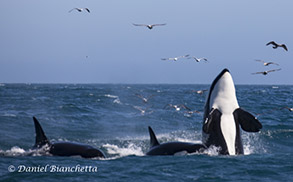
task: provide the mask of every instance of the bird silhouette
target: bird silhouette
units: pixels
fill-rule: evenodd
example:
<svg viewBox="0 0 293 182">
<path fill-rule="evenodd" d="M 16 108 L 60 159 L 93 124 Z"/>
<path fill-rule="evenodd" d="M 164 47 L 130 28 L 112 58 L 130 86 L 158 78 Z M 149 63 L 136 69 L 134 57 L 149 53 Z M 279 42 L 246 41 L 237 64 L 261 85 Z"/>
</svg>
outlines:
<svg viewBox="0 0 293 182">
<path fill-rule="evenodd" d="M 205 92 L 209 90 L 205 89 L 203 90 L 193 90 L 191 91 L 201 95 Z"/>
<path fill-rule="evenodd" d="M 144 103 L 147 103 L 149 99 L 153 97 L 155 95 L 150 95 L 149 97 L 145 97 L 139 94 L 134 94 L 138 97 L 141 98 Z"/>
<path fill-rule="evenodd" d="M 134 26 L 144 26 L 151 30 L 152 29 L 154 28 L 152 27 L 158 26 L 162 26 L 166 25 L 166 23 L 162 24 L 137 24 L 133 23 Z"/>
<path fill-rule="evenodd" d="M 261 72 L 251 73 L 254 74 L 261 74 L 266 75 L 271 72 L 279 71 L 282 69 L 273 69 L 275 70 L 270 70 Z"/>
<path fill-rule="evenodd" d="M 81 12 L 85 10 L 89 13 L 90 13 L 90 10 L 87 8 L 74 8 L 70 10 L 69 13 L 73 11 L 74 10 L 78 10 L 76 11 Z"/>
<path fill-rule="evenodd" d="M 188 59 L 194 58 L 193 59 L 197 62 L 199 62 L 203 60 L 206 62 L 207 62 L 209 61 L 205 58 L 198 58 L 193 56 Z"/>
<path fill-rule="evenodd" d="M 290 111 L 291 112 L 293 112 L 293 108 L 288 107 L 284 107 L 280 109 L 286 109 Z"/>
<path fill-rule="evenodd" d="M 262 60 L 256 60 L 254 61 L 261 62 L 262 62 L 264 66 L 269 66 L 271 64 L 278 65 L 279 67 L 279 64 L 272 62 L 266 62 Z"/>
<path fill-rule="evenodd" d="M 189 111 L 190 111 L 192 110 L 185 105 L 183 104 L 176 105 L 174 104 L 168 104 L 164 107 L 167 108 L 165 107 L 173 108 L 177 111 L 180 111 L 181 109 L 185 109 Z"/>
<path fill-rule="evenodd" d="M 183 55 L 185 56 L 180 56 L 172 58 L 163 58 L 160 60 L 169 60 L 176 61 L 181 58 L 185 58 L 189 56 L 190 55 Z"/>
<path fill-rule="evenodd" d="M 266 46 L 270 45 L 274 45 L 273 46 L 272 48 L 277 49 L 278 47 L 282 47 L 284 50 L 288 51 L 288 49 L 285 44 L 277 44 L 276 42 L 272 41 L 268 43 L 267 42 Z"/>
</svg>

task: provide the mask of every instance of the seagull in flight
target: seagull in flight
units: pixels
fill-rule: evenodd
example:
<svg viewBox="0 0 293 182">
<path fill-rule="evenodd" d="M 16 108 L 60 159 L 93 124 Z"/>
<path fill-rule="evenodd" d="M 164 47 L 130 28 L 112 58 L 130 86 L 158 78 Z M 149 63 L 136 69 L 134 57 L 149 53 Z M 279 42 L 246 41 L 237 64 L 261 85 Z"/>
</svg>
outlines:
<svg viewBox="0 0 293 182">
<path fill-rule="evenodd" d="M 208 62 L 208 60 L 207 59 L 203 57 L 204 58 L 198 58 L 193 56 L 188 59 L 194 58 L 193 59 L 197 62 L 199 62 L 203 60 L 206 62 Z"/>
<path fill-rule="evenodd" d="M 149 114 L 151 113 L 154 112 L 151 110 L 151 111 L 148 111 L 149 110 L 149 108 L 145 108 L 145 109 L 142 108 L 138 106 L 133 106 L 135 109 L 139 110 L 141 112 L 141 115 L 147 114 L 146 113 L 149 113 Z M 147 111 L 148 111 L 148 112 Z"/>
<path fill-rule="evenodd" d="M 192 90 L 192 92 L 196 92 L 196 93 L 201 95 L 205 92 L 209 90 L 205 89 L 203 90 Z"/>
<path fill-rule="evenodd" d="M 176 105 L 170 104 L 169 104 L 164 107 L 168 107 L 166 106 L 173 108 L 177 111 L 180 111 L 182 108 L 190 111 L 192 110 L 183 104 Z"/>
<path fill-rule="evenodd" d="M 276 42 L 272 41 L 268 43 L 267 42 L 266 46 L 270 45 L 274 45 L 273 46 L 272 48 L 277 49 L 278 47 L 282 47 L 284 50 L 288 51 L 288 50 L 285 44 L 277 44 Z"/>
<path fill-rule="evenodd" d="M 275 70 L 270 70 L 261 72 L 251 73 L 254 74 L 261 74 L 266 75 L 271 72 L 279 71 L 282 69 L 273 69 Z"/>
<path fill-rule="evenodd" d="M 74 10 L 78 10 L 76 11 L 81 12 L 85 10 L 89 13 L 90 13 L 90 10 L 87 8 L 74 8 L 70 10 L 69 13 L 73 11 Z"/>
<path fill-rule="evenodd" d="M 262 60 L 256 60 L 254 61 L 261 62 L 262 62 L 264 66 L 269 66 L 271 64 L 278 65 L 279 67 L 279 64 L 272 62 L 266 62 Z"/>
<path fill-rule="evenodd" d="M 169 60 L 176 61 L 181 58 L 185 58 L 189 56 L 190 55 L 183 55 L 185 56 L 180 56 L 172 58 L 163 58 L 160 60 Z"/>
<path fill-rule="evenodd" d="M 199 113 L 198 114 L 202 112 L 195 110 L 191 110 L 193 111 L 185 111 L 185 113 L 190 114 L 190 115 L 195 113 Z"/>
<path fill-rule="evenodd" d="M 148 96 L 150 97 L 145 97 L 139 94 L 134 94 L 138 97 L 141 98 L 144 103 L 147 103 L 149 99 L 153 97 L 155 95 Z"/>
<path fill-rule="evenodd" d="M 162 26 L 166 25 L 166 23 L 162 24 L 137 24 L 133 23 L 134 26 L 144 26 L 151 30 L 151 28 L 152 30 L 154 26 Z"/>
<path fill-rule="evenodd" d="M 196 114 L 200 114 L 202 112 L 195 110 L 191 110 L 193 111 L 185 111 L 184 114 L 185 117 L 192 117 L 192 115 L 196 113 Z"/>
<path fill-rule="evenodd" d="M 291 112 L 293 112 L 293 108 L 288 107 L 284 107 L 281 109 L 286 109 L 290 111 Z"/>
</svg>

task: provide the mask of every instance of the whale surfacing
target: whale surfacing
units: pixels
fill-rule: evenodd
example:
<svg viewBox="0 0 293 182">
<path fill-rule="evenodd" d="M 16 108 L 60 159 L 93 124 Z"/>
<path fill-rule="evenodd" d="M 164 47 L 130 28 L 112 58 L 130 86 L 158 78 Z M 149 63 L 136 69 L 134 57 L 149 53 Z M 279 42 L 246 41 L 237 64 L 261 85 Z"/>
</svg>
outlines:
<svg viewBox="0 0 293 182">
<path fill-rule="evenodd" d="M 151 127 L 148 127 L 150 136 L 150 149 L 147 153 L 147 155 L 172 155 L 190 153 L 200 152 L 207 148 L 203 145 L 201 144 L 190 143 L 184 142 L 169 142 L 161 144 L 158 141 Z"/>
<path fill-rule="evenodd" d="M 240 126 L 244 131 L 251 132 L 258 132 L 262 127 L 261 123 L 252 115 L 246 111 L 240 108 L 237 101 L 235 88 L 232 77 L 228 69 L 224 69 L 216 78 L 211 85 L 205 106 L 205 111 L 203 121 L 202 135 L 203 139 L 203 143 L 208 147 L 212 146 L 212 145 L 220 148 L 219 153 L 226 155 L 234 155 L 243 154 L 243 146 L 242 144 Z"/>
<path fill-rule="evenodd" d="M 69 142 L 59 142 L 51 143 L 47 138 L 38 120 L 34 117 L 33 118 L 35 127 L 36 137 L 34 148 L 41 148 L 46 145 L 49 147 L 49 153 L 55 156 L 80 156 L 84 158 L 105 158 L 105 156 L 102 151 L 99 150 L 89 145 L 82 144 Z"/>
</svg>

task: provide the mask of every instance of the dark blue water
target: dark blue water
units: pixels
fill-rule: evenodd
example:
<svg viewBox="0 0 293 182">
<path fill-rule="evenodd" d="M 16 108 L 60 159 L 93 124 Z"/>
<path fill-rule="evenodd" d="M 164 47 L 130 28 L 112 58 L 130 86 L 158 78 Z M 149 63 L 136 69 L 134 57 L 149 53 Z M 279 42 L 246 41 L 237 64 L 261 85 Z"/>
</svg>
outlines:
<svg viewBox="0 0 293 182">
<path fill-rule="evenodd" d="M 293 139 L 293 112 L 282 108 L 288 106 L 293 107 L 293 86 L 252 86 L 246 85 L 236 86 L 238 101 L 240 106 L 257 116 L 263 125 L 262 131 L 258 133 L 250 133 L 242 132 L 245 154 L 240 156 L 218 156 L 215 149 L 209 149 L 203 154 L 168 156 L 144 156 L 149 147 L 149 137 L 147 127 L 152 126 L 160 142 L 177 141 L 200 142 L 201 138 L 202 117 L 206 94 L 200 95 L 192 90 L 208 89 L 210 85 L 131 85 L 109 84 L 89 84 L 85 85 L 63 84 L 0 84 L 0 181 L 58 181 L 62 180 L 77 181 L 85 180 L 90 181 L 291 181 L 293 177 Z M 38 118 L 48 138 L 52 141 L 70 141 L 88 144 L 100 149 L 106 154 L 107 158 L 103 160 L 93 159 L 85 159 L 78 157 L 59 157 L 43 155 L 39 153 L 32 153 L 31 148 L 34 144 L 35 138 L 32 116 Z M 178 111 L 167 106 L 169 104 L 184 104 L 193 110 L 197 110 L 202 113 L 187 114 L 184 109 Z M 49 166 L 45 172 L 19 172 L 19 166 L 39 168 Z M 81 167 L 91 167 L 97 169 L 94 171 L 80 171 Z M 146 104 L 136 94 L 150 98 Z M 9 172 L 8 169 L 12 164 L 15 168 L 15 172 Z M 58 167 L 59 171 L 50 171 L 54 166 Z M 67 168 L 78 170 L 63 172 Z"/>
</svg>

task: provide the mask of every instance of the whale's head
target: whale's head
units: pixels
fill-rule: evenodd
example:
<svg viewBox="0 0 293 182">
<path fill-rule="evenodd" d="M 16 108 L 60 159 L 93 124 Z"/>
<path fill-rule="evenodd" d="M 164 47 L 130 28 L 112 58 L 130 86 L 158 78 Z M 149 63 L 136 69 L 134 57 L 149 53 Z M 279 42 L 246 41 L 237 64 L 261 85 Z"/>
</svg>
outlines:
<svg viewBox="0 0 293 182">
<path fill-rule="evenodd" d="M 205 107 L 205 112 L 203 120 L 203 142 L 208 146 L 214 145 L 221 148 L 220 153 L 223 154 L 235 155 L 238 154 L 243 154 L 243 148 L 239 126 L 240 125 L 243 130 L 249 132 L 258 132 L 262 127 L 261 123 L 257 120 L 254 116 L 240 108 L 237 101 L 235 88 L 233 80 L 231 75 L 228 69 L 224 69 L 215 79 L 212 84 L 210 88 L 207 100 Z"/>
<path fill-rule="evenodd" d="M 207 103 L 209 108 L 216 108 L 220 110 L 222 112 L 232 112 L 237 108 L 239 107 L 236 96 L 236 93 L 234 83 L 231 75 L 228 69 L 224 69 L 216 78 L 213 82 L 210 89 Z"/>
</svg>

